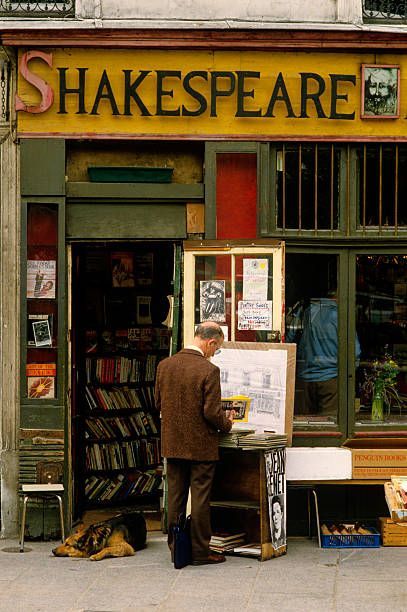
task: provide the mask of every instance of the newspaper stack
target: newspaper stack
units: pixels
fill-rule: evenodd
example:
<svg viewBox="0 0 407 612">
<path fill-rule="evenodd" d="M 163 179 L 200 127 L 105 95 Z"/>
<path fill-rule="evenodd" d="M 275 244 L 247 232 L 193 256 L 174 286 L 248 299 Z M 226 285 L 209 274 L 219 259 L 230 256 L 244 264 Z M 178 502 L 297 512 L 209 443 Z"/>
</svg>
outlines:
<svg viewBox="0 0 407 612">
<path fill-rule="evenodd" d="M 245 536 L 246 535 L 243 531 L 242 533 L 233 534 L 225 533 L 214 533 L 211 538 L 209 546 L 210 546 L 210 549 L 216 552 L 221 553 L 232 550 L 237 546 L 244 544 Z"/>
<path fill-rule="evenodd" d="M 225 434 L 221 434 L 219 438 L 219 446 L 224 447 L 231 447 L 236 448 L 240 446 L 240 440 L 245 436 L 249 434 L 254 434 L 256 429 L 250 428 L 240 428 L 238 429 L 234 429 L 230 432 Z"/>
<path fill-rule="evenodd" d="M 252 434 L 248 434 L 239 438 L 238 443 L 238 447 L 246 449 L 271 449 L 279 447 L 286 446 L 287 441 L 287 437 L 286 435 L 270 433 L 254 433 Z"/>
</svg>

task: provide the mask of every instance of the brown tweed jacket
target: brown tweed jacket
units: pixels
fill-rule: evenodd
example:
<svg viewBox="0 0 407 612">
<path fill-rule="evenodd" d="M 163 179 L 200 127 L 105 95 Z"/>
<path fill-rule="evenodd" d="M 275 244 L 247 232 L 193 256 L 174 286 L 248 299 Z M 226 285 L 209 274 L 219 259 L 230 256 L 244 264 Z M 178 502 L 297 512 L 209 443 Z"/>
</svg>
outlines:
<svg viewBox="0 0 407 612">
<path fill-rule="evenodd" d="M 162 456 L 169 458 L 177 458 L 198 461 L 214 461 L 218 459 L 218 431 L 227 432 L 231 430 L 231 423 L 226 417 L 221 407 L 220 375 L 219 368 L 207 360 L 197 351 L 190 349 L 183 349 L 179 353 L 160 362 L 157 369 L 155 392 L 155 400 L 157 409 L 161 411 L 162 437 Z"/>
</svg>

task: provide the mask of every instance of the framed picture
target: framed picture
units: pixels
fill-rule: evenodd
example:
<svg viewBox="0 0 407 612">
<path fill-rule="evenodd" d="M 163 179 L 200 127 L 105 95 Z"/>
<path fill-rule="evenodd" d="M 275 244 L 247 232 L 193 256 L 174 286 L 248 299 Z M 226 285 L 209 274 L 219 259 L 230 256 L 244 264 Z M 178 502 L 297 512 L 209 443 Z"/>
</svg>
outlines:
<svg viewBox="0 0 407 612">
<path fill-rule="evenodd" d="M 142 325 L 148 325 L 152 323 L 151 314 L 151 296 L 137 296 L 137 314 L 136 318 L 137 320 L 137 324 Z"/>
<path fill-rule="evenodd" d="M 134 287 L 135 285 L 134 275 L 133 256 L 133 252 L 111 252 L 112 287 Z"/>
<path fill-rule="evenodd" d="M 398 118 L 400 114 L 400 66 L 394 65 L 362 64 L 361 71 L 361 82 L 362 86 L 361 95 L 361 118 L 368 119 L 376 118 L 378 119 L 391 118 Z"/>
<path fill-rule="evenodd" d="M 52 340 L 50 328 L 48 320 L 40 320 L 32 322 L 33 334 L 34 338 L 35 346 L 38 347 L 52 346 Z"/>
</svg>

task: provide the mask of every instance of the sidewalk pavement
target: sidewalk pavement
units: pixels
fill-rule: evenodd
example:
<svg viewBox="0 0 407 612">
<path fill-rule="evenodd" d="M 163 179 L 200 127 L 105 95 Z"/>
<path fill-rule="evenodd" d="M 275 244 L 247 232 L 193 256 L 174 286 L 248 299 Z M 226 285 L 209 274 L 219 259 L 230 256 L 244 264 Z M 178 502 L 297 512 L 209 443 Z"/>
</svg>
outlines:
<svg viewBox="0 0 407 612">
<path fill-rule="evenodd" d="M 319 549 L 316 542 L 305 539 L 288 539 L 288 555 L 261 563 L 255 559 L 229 556 L 225 564 L 214 566 L 190 566 L 176 571 L 171 565 L 165 536 L 158 532 L 151 532 L 148 537 L 148 547 L 134 556 L 93 562 L 86 559 L 54 558 L 51 552 L 55 542 L 26 542 L 26 553 L 6 552 L 10 548 L 18 550 L 17 541 L 0 540 L 0 612 L 141 612 L 154 610 L 179 612 L 247 610 L 253 612 L 263 612 L 272 610 L 304 612 L 353 611 L 378 611 L 407 612 L 407 548 L 353 549 L 336 550 Z"/>
</svg>

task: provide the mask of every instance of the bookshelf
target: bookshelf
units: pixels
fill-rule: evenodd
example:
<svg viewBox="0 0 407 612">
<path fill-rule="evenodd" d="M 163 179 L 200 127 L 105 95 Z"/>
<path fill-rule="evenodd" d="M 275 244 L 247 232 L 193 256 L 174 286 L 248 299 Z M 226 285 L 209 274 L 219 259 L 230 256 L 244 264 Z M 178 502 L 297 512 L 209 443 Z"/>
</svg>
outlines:
<svg viewBox="0 0 407 612">
<path fill-rule="evenodd" d="M 146 505 L 158 507 L 161 495 L 162 465 L 160 442 L 160 420 L 154 404 L 154 382 L 158 363 L 169 355 L 172 330 L 161 322 L 167 317 L 172 286 L 172 268 L 165 265 L 155 266 L 158 254 L 151 245 L 147 247 L 129 243 L 125 245 L 100 245 L 78 249 L 77 260 L 77 307 L 78 323 L 75 335 L 75 356 L 77 373 L 75 390 L 74 436 L 76 444 L 75 472 L 77 513 L 81 514 L 85 509 L 123 505 Z"/>
<path fill-rule="evenodd" d="M 260 555 L 257 557 L 261 562 L 286 553 L 286 546 L 273 550 L 270 529 L 264 455 L 263 450 L 246 450 L 231 448 L 220 448 L 220 460 L 217 464 L 212 491 L 211 512 L 212 531 L 222 533 L 236 533 L 245 532 L 247 543 L 256 543 L 260 545 Z"/>
</svg>

